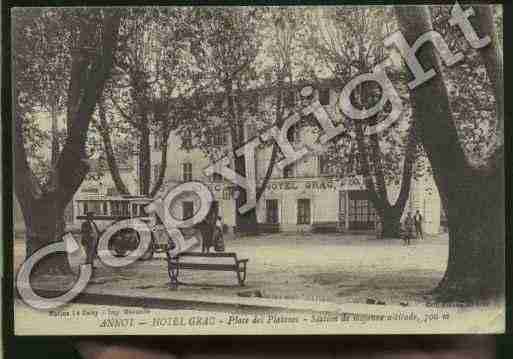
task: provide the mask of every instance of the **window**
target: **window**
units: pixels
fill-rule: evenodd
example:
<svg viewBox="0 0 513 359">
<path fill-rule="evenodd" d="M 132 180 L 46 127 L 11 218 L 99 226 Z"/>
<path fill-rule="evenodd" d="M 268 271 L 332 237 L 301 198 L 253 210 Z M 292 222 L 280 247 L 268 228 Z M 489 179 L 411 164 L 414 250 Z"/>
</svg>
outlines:
<svg viewBox="0 0 513 359">
<path fill-rule="evenodd" d="M 120 206 L 119 202 L 111 201 L 111 214 L 112 216 L 116 216 L 120 215 L 121 209 L 120 211 Z"/>
<path fill-rule="evenodd" d="M 111 215 L 114 216 L 129 216 L 129 204 L 128 202 L 120 201 L 111 201 Z"/>
<path fill-rule="evenodd" d="M 160 164 L 157 164 L 153 165 L 153 177 L 155 181 L 159 176 L 160 172 Z"/>
<path fill-rule="evenodd" d="M 182 177 L 184 182 L 187 182 L 192 181 L 192 163 L 183 163 L 182 166 Z"/>
<path fill-rule="evenodd" d="M 319 101 L 321 105 L 325 106 L 329 105 L 330 101 L 330 93 L 329 88 L 322 88 L 320 89 L 319 90 Z"/>
<path fill-rule="evenodd" d="M 212 181 L 215 182 L 222 182 L 223 180 L 223 176 L 220 174 L 216 172 L 214 172 L 212 176 Z"/>
<path fill-rule="evenodd" d="M 183 216 L 183 220 L 185 220 L 193 217 L 194 215 L 194 203 L 191 201 L 183 201 L 182 204 Z"/>
<path fill-rule="evenodd" d="M 141 216 L 147 216 L 147 214 L 145 210 L 146 205 L 145 204 L 141 204 L 140 206 L 139 204 L 139 212 Z M 158 216 L 157 217 L 158 219 Z"/>
<path fill-rule="evenodd" d="M 283 172 L 283 177 L 286 178 L 293 178 L 294 176 L 294 164 L 290 164 L 286 166 L 285 165 Z"/>
<path fill-rule="evenodd" d="M 190 133 L 185 133 L 183 134 L 182 143 L 182 147 L 185 149 L 191 149 L 192 147 L 192 137 Z"/>
<path fill-rule="evenodd" d="M 224 190 L 223 188 L 222 196 L 223 200 L 230 200 L 232 197 L 232 189 L 230 188 L 225 188 Z"/>
<path fill-rule="evenodd" d="M 124 216 L 129 216 L 129 203 L 127 202 L 121 202 L 121 214 Z"/>
<path fill-rule="evenodd" d="M 358 158 L 359 155 L 355 144 L 351 143 L 347 148 L 345 155 L 348 157 L 347 162 L 347 167 L 344 169 L 345 173 L 352 174 L 356 174 L 357 170 L 357 166 Z"/>
<path fill-rule="evenodd" d="M 106 192 L 107 196 L 114 196 L 118 194 L 118 192 L 116 188 L 114 187 L 109 187 Z"/>
<path fill-rule="evenodd" d="M 92 212 L 96 215 L 100 215 L 103 212 L 102 203 L 101 201 L 85 201 L 83 205 L 83 213 L 85 216 L 88 212 Z"/>
<path fill-rule="evenodd" d="M 97 201 L 93 202 L 93 209 L 96 215 L 101 215 L 103 212 L 103 205 L 102 207 L 103 202 L 101 201 Z"/>
<path fill-rule="evenodd" d="M 363 168 L 362 163 L 358 155 L 355 162 L 355 173 L 359 175 L 363 175 Z"/>
<path fill-rule="evenodd" d="M 214 146 L 222 146 L 226 144 L 226 132 L 224 131 L 215 131 L 213 134 L 213 136 L 212 141 Z"/>
<path fill-rule="evenodd" d="M 259 105 L 259 95 L 256 93 L 255 93 L 250 97 L 248 106 L 251 112 L 255 113 L 258 111 Z"/>
<path fill-rule="evenodd" d="M 369 170 L 370 174 L 374 175 L 376 172 L 376 165 L 375 161 L 371 158 L 370 157 L 368 162 L 369 164 Z"/>
<path fill-rule="evenodd" d="M 329 157 L 326 155 L 321 155 L 318 157 L 319 163 L 319 173 L 321 176 L 324 175 L 330 175 L 333 173 L 330 162 L 329 161 Z"/>
<path fill-rule="evenodd" d="M 103 202 L 102 205 L 103 215 L 108 215 L 108 204 L 107 202 Z"/>
<path fill-rule="evenodd" d="M 349 159 L 349 166 L 351 173 L 360 175 L 363 173 L 362 166 L 360 159 L 360 154 L 356 152 L 354 152 L 350 154 Z"/>
<path fill-rule="evenodd" d="M 154 134 L 153 142 L 153 146 L 155 150 L 160 150 L 162 146 L 162 137 L 158 134 Z"/>
<path fill-rule="evenodd" d="M 374 209 L 367 196 L 366 191 L 350 191 L 349 194 L 348 214 L 349 228 L 356 230 L 368 230 L 374 228 L 376 217 L 376 213 Z"/>
<path fill-rule="evenodd" d="M 362 163 L 360 154 L 356 154 L 352 159 L 351 166 L 352 169 L 355 174 L 359 175 L 363 175 L 363 163 Z M 369 157 L 367 164 L 368 162 L 368 168 L 371 175 L 375 173 L 375 164 L 371 157 L 370 159 Z"/>
<path fill-rule="evenodd" d="M 138 216 L 138 205 L 136 204 L 132 204 L 132 215 L 133 217 Z"/>
<path fill-rule="evenodd" d="M 310 199 L 298 199 L 297 225 L 298 224 L 310 224 L 311 219 L 310 216 L 311 216 L 310 211 Z"/>
<path fill-rule="evenodd" d="M 256 124 L 252 123 L 248 123 L 246 126 L 246 140 L 248 140 L 258 135 L 258 132 Z"/>
</svg>

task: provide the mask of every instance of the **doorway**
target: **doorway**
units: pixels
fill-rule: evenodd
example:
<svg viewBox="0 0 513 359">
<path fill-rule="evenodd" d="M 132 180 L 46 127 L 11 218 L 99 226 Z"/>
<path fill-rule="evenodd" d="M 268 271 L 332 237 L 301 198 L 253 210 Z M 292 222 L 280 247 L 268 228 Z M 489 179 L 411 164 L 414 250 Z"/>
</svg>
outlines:
<svg viewBox="0 0 513 359">
<path fill-rule="evenodd" d="M 349 229 L 352 230 L 370 230 L 374 229 L 375 223 L 376 212 L 368 198 L 366 191 L 359 190 L 357 191 L 349 191 L 348 215 Z"/>
<path fill-rule="evenodd" d="M 278 201 L 279 200 L 273 199 L 269 199 L 271 200 L 266 200 L 266 223 L 272 224 L 276 224 L 279 223 Z"/>
</svg>

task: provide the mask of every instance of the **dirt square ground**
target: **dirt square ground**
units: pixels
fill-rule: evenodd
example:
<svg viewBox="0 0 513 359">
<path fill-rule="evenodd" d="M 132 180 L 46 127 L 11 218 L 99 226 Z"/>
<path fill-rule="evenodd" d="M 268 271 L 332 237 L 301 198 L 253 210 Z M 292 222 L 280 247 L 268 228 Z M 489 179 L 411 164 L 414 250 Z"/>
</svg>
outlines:
<svg viewBox="0 0 513 359">
<path fill-rule="evenodd" d="M 180 285 L 176 291 L 200 295 L 232 296 L 249 295 L 267 298 L 292 299 L 338 303 L 365 303 L 369 298 L 397 305 L 405 301 L 410 305 L 422 305 L 429 299 L 428 292 L 433 289 L 442 277 L 446 266 L 448 251 L 448 235 L 427 237 L 424 241 L 414 240 L 410 246 L 406 246 L 399 240 L 377 240 L 370 236 L 363 235 L 281 233 L 233 239 L 226 239 L 226 252 L 236 252 L 238 258 L 249 258 L 246 287 L 238 287 L 235 273 L 229 272 L 181 271 L 180 280 L 188 285 Z M 89 285 L 107 294 L 111 288 L 121 289 L 129 295 L 131 290 L 143 290 L 149 294 L 170 292 L 165 259 L 158 256 L 150 261 L 139 261 L 128 267 L 114 269 L 104 266 L 98 261 L 94 276 Z M 24 248 L 23 239 L 15 241 L 15 265 L 19 266 L 23 260 Z"/>
</svg>

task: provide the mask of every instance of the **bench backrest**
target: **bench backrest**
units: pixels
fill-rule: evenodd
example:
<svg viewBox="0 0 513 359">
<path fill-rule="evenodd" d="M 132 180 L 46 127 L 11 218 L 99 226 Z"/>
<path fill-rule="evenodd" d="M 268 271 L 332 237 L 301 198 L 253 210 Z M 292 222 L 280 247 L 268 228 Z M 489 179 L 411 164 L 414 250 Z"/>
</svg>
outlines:
<svg viewBox="0 0 513 359">
<path fill-rule="evenodd" d="M 216 258 L 224 258 L 229 257 L 236 258 L 236 253 L 232 252 L 217 252 L 211 253 L 191 252 L 184 252 L 179 255 L 181 257 L 195 257 Z"/>
<path fill-rule="evenodd" d="M 178 255 L 179 261 L 196 262 L 204 262 L 233 263 L 237 261 L 237 257 L 236 253 L 232 252 L 216 252 L 212 253 L 192 252 L 183 252 Z M 170 258 L 168 251 L 167 255 L 168 259 L 172 260 L 177 258 Z"/>
<path fill-rule="evenodd" d="M 189 252 L 183 252 L 178 257 L 178 261 L 181 263 L 186 263 L 208 267 L 210 265 L 235 265 L 237 261 L 236 253 L 231 252 L 227 253 L 211 253 Z M 176 262 L 177 257 L 171 258 L 171 262 Z"/>
</svg>

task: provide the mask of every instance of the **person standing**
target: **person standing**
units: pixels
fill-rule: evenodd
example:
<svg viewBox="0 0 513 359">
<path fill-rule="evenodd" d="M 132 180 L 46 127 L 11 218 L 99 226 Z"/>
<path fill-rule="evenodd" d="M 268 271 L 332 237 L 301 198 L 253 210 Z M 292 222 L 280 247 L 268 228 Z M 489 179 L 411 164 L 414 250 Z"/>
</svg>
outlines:
<svg viewBox="0 0 513 359">
<path fill-rule="evenodd" d="M 422 223 L 423 218 L 419 211 L 420 210 L 417 210 L 414 217 L 415 229 L 417 238 L 419 238 L 423 241 Z"/>
<path fill-rule="evenodd" d="M 376 215 L 375 226 L 375 231 L 376 239 L 382 239 L 383 237 L 383 229 L 381 220 L 378 215 Z"/>
<path fill-rule="evenodd" d="M 86 263 L 91 264 L 94 269 L 94 260 L 98 242 L 99 232 L 98 228 L 96 224 L 93 219 L 94 212 L 88 212 L 86 215 L 86 220 L 82 223 L 81 228 L 81 234 L 82 238 L 81 240 L 86 252 Z"/>
<path fill-rule="evenodd" d="M 214 247 L 215 251 L 219 252 L 223 252 L 225 249 L 223 237 L 223 226 L 222 219 L 219 215 L 216 220 L 214 240 Z"/>
<path fill-rule="evenodd" d="M 411 215 L 411 211 L 410 213 L 409 211 L 404 221 L 404 241 L 406 245 L 410 245 L 410 241 L 413 236 L 414 226 L 414 221 Z"/>
</svg>

